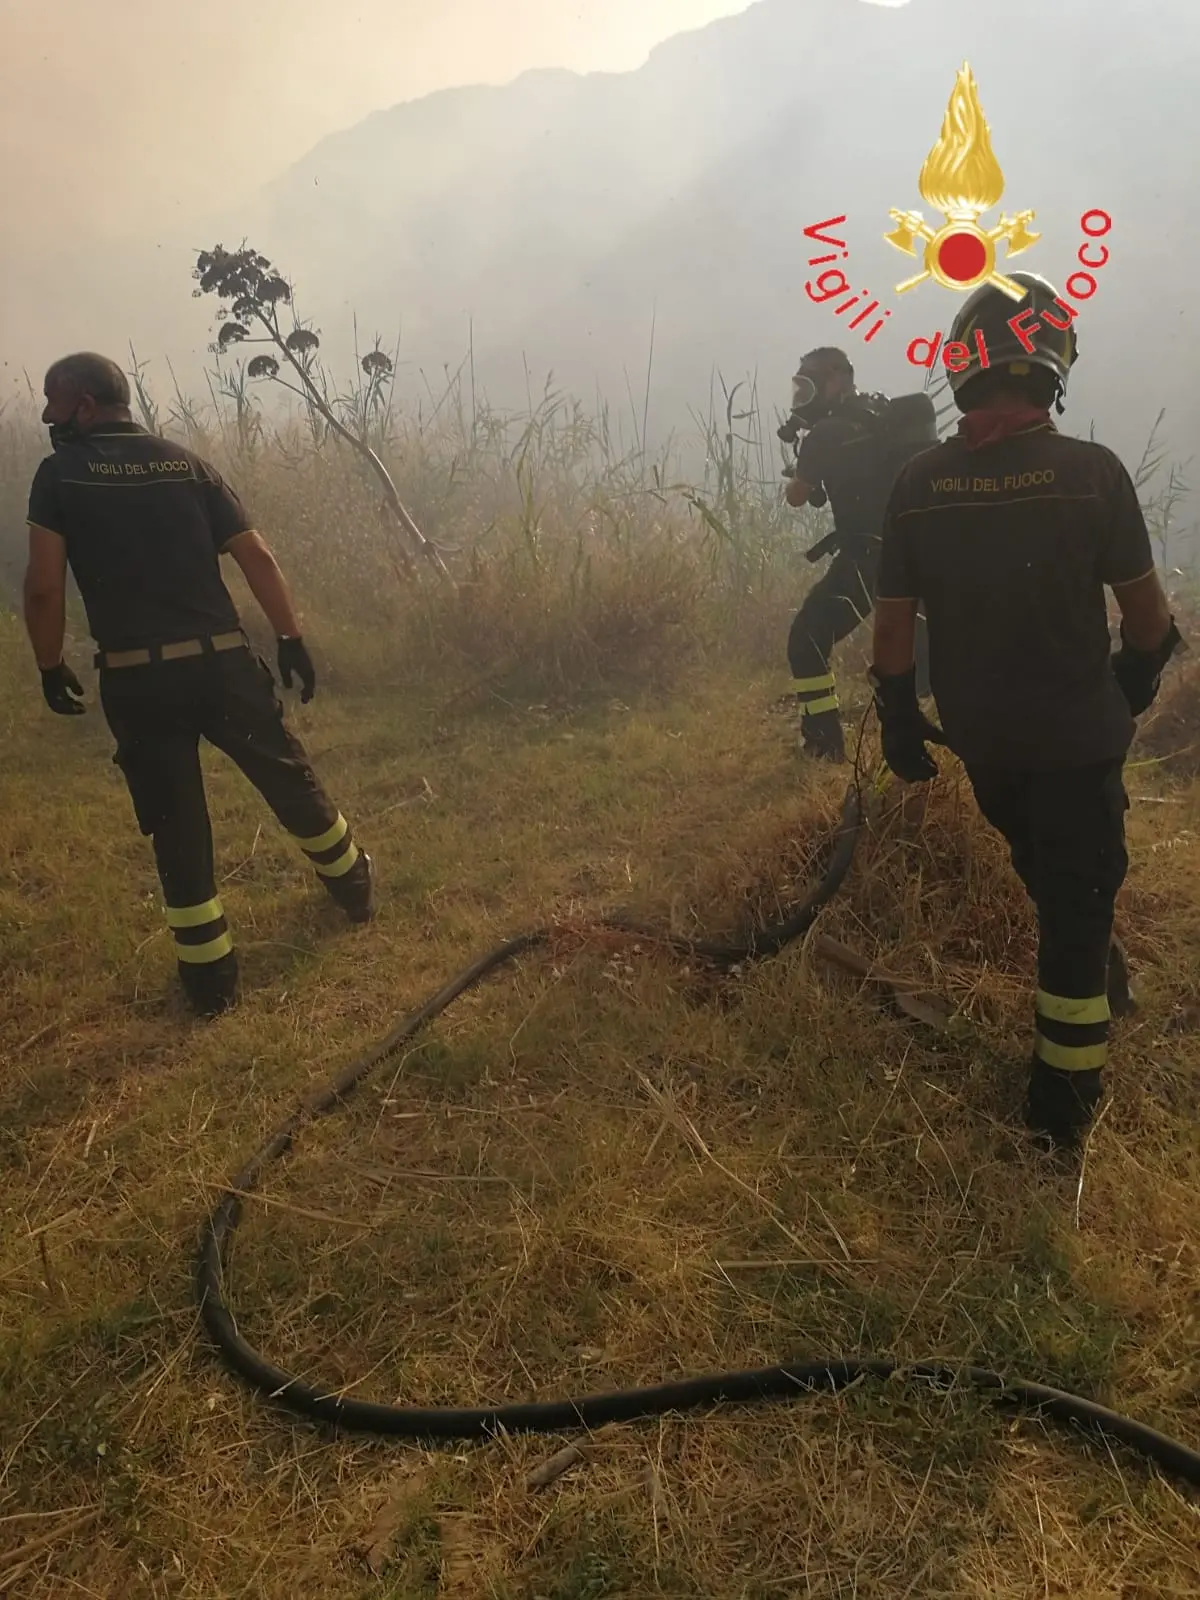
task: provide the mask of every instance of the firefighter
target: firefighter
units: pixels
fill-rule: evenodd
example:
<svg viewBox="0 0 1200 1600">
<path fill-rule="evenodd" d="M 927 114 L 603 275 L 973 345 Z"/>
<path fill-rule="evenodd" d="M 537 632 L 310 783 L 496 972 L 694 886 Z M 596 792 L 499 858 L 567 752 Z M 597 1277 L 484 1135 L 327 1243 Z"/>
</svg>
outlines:
<svg viewBox="0 0 1200 1600">
<path fill-rule="evenodd" d="M 1036 907 L 1039 928 L 1035 1036 L 1024 1115 L 1027 1126 L 1045 1148 L 1078 1146 L 1101 1100 L 1110 1015 L 1121 1012 L 1127 973 L 1112 934 L 1115 899 L 1127 871 L 1123 766 L 1137 718 L 1154 700 L 1164 666 L 1182 642 L 1154 565 L 1147 529 L 1130 475 L 1111 449 L 1058 433 L 1049 412 L 1061 403 L 1078 349 L 1073 312 L 1044 278 L 1021 272 L 1012 275 L 1027 292 L 1020 302 L 985 284 L 963 303 L 949 337 L 971 350 L 970 362 L 949 378 L 961 417 L 957 433 L 904 468 L 890 498 L 883 535 L 871 671 L 886 763 L 905 782 L 925 782 L 937 774 L 925 744 L 943 741 L 962 759 L 980 810 L 1008 843 L 1014 868 Z M 918 705 L 913 672 L 914 617 L 919 599 L 928 619 L 932 687 L 943 729 L 928 723 Z M 1120 649 L 1112 652 L 1105 592 L 1111 587 L 1122 617 Z"/>
<path fill-rule="evenodd" d="M 58 715 L 82 714 L 82 686 L 63 657 L 66 569 L 75 577 L 95 644 L 101 702 L 140 830 L 151 838 L 183 990 L 194 1011 L 209 1018 L 227 1010 L 237 999 L 238 960 L 215 884 L 213 846 L 199 756 L 201 736 L 232 757 L 312 863 L 319 881 L 353 922 L 366 922 L 373 913 L 373 865 L 315 776 L 302 744 L 286 726 L 270 669 L 250 648 L 220 571 L 220 555 L 233 557 L 277 636 L 277 664 L 285 688 L 298 679 L 303 703 L 314 696 L 315 672 L 283 574 L 235 493 L 205 460 L 131 421 L 129 381 L 114 362 L 91 352 L 55 361 L 46 374 L 44 420 L 54 451 L 38 467 L 30 492 L 25 617 L 47 704 Z"/>
<path fill-rule="evenodd" d="M 894 437 L 885 420 L 892 405 L 884 396 L 860 394 L 855 386 L 853 366 L 842 350 L 824 346 L 806 353 L 794 378 L 791 416 L 779 431 L 780 438 L 794 445 L 801 430 L 806 434 L 797 448 L 795 466 L 787 468 L 786 502 L 793 507 L 831 502 L 836 531 L 808 553 L 811 561 L 832 549 L 831 565 L 806 596 L 789 632 L 788 659 L 800 712 L 801 750 L 812 757 L 838 762 L 845 758 L 844 734 L 831 658 L 835 645 L 850 635 L 871 612 L 883 514 L 898 467 L 917 449 L 936 444 L 936 419 L 932 403 L 920 396 L 923 423 L 918 440 Z M 927 693 L 924 619 L 918 622 L 917 650 L 922 696 Z"/>
</svg>

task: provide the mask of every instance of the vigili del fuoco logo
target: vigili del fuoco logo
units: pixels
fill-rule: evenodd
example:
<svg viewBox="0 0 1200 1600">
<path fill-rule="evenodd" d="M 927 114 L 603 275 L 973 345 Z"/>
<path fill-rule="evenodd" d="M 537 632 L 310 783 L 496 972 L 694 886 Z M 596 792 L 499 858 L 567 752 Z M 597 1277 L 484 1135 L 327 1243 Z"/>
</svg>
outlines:
<svg viewBox="0 0 1200 1600">
<path fill-rule="evenodd" d="M 997 244 L 1006 242 L 1006 259 L 1026 251 L 1042 236 L 1027 229 L 1036 213 L 1025 209 L 1011 217 L 1003 213 L 995 227 L 985 230 L 978 225 L 979 216 L 996 206 L 1004 193 L 1005 178 L 991 147 L 990 131 L 980 105 L 975 80 L 968 63 L 963 63 L 952 92 L 939 138 L 925 160 L 918 179 L 918 190 L 928 204 L 943 214 L 944 225 L 932 230 L 918 211 L 889 211 L 896 228 L 884 236 L 887 242 L 912 257 L 917 254 L 915 240 L 925 240 L 924 270 L 896 286 L 896 293 L 905 293 L 931 277 L 948 289 L 964 292 L 988 282 L 1019 302 L 1027 291 L 996 268 Z"/>
<path fill-rule="evenodd" d="M 894 287 L 902 295 L 929 279 L 960 295 L 988 282 L 1017 302 L 1025 297 L 1025 288 L 998 269 L 997 248 L 1005 244 L 1005 262 L 1034 246 L 1042 235 L 1029 229 L 1036 212 L 1003 213 L 994 227 L 982 229 L 978 219 L 998 204 L 1006 188 L 1003 173 L 992 149 L 990 130 L 981 108 L 976 83 L 968 62 L 958 72 L 939 136 L 919 172 L 918 190 L 929 206 L 941 212 L 944 222 L 934 229 L 918 211 L 889 211 L 896 228 L 881 237 L 909 256 L 918 256 L 917 241 L 923 241 L 923 270 Z M 805 237 L 833 249 L 809 259 L 809 266 L 825 268 L 804 286 L 812 304 L 832 303 L 835 316 L 862 307 L 846 325 L 852 329 L 870 321 L 860 336 L 868 343 L 882 330 L 891 314 L 868 289 L 853 291 L 843 268 L 825 265 L 850 257 L 846 241 L 829 231 L 847 223 L 844 214 L 805 227 Z M 1065 331 L 1078 311 L 1071 301 L 1086 301 L 1097 291 L 1096 273 L 1109 259 L 1108 246 L 1097 242 L 1111 230 L 1112 220 L 1107 212 L 1094 207 L 1081 215 L 1080 228 L 1084 238 L 1076 255 L 1082 269 L 1071 273 L 1055 303 L 1061 318 L 1048 311 L 1041 313 L 1046 324 Z M 943 344 L 943 333 L 910 341 L 906 356 L 911 364 L 931 368 L 940 352 L 947 370 L 964 371 L 972 357 L 965 344 Z M 1010 324 L 1025 349 L 1033 350 L 1032 331 L 1040 324 L 1029 308 L 1015 315 Z M 989 365 L 985 348 L 977 351 L 981 366 Z"/>
</svg>

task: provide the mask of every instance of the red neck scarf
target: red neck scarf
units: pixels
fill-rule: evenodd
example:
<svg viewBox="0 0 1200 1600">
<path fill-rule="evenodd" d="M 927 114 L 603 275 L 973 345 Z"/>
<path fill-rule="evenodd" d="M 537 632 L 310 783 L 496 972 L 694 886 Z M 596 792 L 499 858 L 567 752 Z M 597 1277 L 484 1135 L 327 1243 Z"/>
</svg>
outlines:
<svg viewBox="0 0 1200 1600">
<path fill-rule="evenodd" d="M 958 425 L 958 435 L 964 439 L 967 449 L 973 451 L 991 443 L 997 442 L 1016 432 L 1039 425 L 1053 427 L 1048 408 L 1025 405 L 1013 407 L 981 408 L 964 414 Z"/>
</svg>

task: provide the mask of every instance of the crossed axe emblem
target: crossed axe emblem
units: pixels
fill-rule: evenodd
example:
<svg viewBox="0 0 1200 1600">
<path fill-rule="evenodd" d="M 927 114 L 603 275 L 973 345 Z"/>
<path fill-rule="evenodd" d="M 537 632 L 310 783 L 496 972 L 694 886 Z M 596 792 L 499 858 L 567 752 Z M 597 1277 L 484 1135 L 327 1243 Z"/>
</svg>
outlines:
<svg viewBox="0 0 1200 1600">
<path fill-rule="evenodd" d="M 945 242 L 956 233 L 977 239 L 985 251 L 985 270 L 972 281 L 990 283 L 1015 300 L 1024 298 L 1026 291 L 1023 286 L 998 271 L 995 265 L 995 247 L 1002 240 L 1006 242 L 1008 256 L 1015 256 L 1032 246 L 1042 236 L 1027 227 L 1034 217 L 1033 210 L 1023 210 L 1014 215 L 1002 214 L 996 226 L 988 230 L 979 228 L 972 215 L 947 218 L 946 224 L 938 230 L 931 229 L 919 212 L 891 209 L 888 216 L 896 225 L 893 232 L 883 235 L 888 242 L 908 255 L 917 256 L 917 240 L 925 241 L 924 271 L 896 286 L 896 293 L 904 293 L 932 276 L 947 287 L 958 289 L 971 286 L 947 276 L 938 266 L 938 253 Z"/>
</svg>

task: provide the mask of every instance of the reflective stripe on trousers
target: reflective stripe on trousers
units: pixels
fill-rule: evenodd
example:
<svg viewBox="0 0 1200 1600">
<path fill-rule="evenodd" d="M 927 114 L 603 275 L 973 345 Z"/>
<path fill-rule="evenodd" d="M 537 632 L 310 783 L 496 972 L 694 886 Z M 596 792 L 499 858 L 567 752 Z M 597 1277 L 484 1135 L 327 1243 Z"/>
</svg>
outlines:
<svg viewBox="0 0 1200 1600">
<path fill-rule="evenodd" d="M 234 947 L 220 900 L 214 897 L 209 900 L 188 906 L 166 908 L 166 920 L 173 934 L 177 959 L 190 965 L 210 964 L 231 953 Z"/>
<path fill-rule="evenodd" d="M 1091 1071 L 1103 1068 L 1106 1064 L 1110 1014 L 1109 1002 L 1105 994 L 1083 998 L 1056 996 L 1040 988 L 1036 992 L 1036 1022 L 1035 1055 L 1048 1066 L 1066 1071 Z"/>
<path fill-rule="evenodd" d="M 297 837 L 297 842 L 312 862 L 318 874 L 328 878 L 340 877 L 349 871 L 357 861 L 359 853 L 353 839 L 346 819 L 339 813 L 334 823 L 321 835 L 307 838 Z"/>
<path fill-rule="evenodd" d="M 793 681 L 793 687 L 805 715 L 815 715 L 829 711 L 837 711 L 840 705 L 836 689 L 835 680 L 831 672 L 816 677 L 806 678 L 798 678 Z"/>
</svg>

